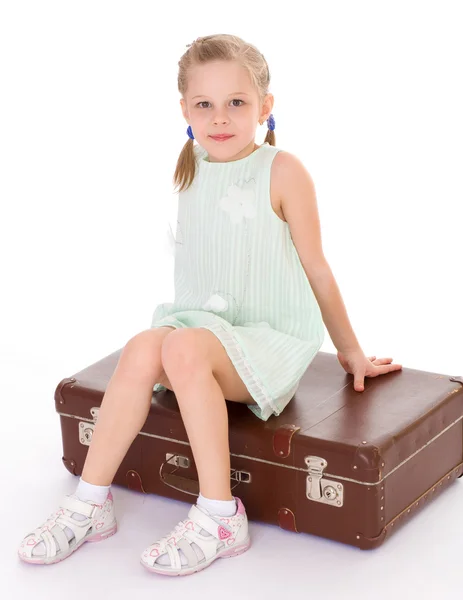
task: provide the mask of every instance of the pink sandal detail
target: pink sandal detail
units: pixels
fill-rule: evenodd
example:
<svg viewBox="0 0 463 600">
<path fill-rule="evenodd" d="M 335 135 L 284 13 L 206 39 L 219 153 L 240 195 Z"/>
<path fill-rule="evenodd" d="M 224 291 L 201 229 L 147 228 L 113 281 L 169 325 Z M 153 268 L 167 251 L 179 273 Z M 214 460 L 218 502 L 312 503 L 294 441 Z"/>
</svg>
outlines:
<svg viewBox="0 0 463 600">
<path fill-rule="evenodd" d="M 230 517 L 223 517 L 211 515 L 203 508 L 197 505 L 192 506 L 186 519 L 180 522 L 169 534 L 147 548 L 141 556 L 141 563 L 148 571 L 164 575 L 175 576 L 189 575 L 207 568 L 214 561 L 219 558 L 227 558 L 239 555 L 248 550 L 251 544 L 248 528 L 248 521 L 244 506 L 241 500 L 235 496 L 237 511 L 235 515 Z M 167 554 L 170 560 L 170 565 L 159 564 L 159 559 Z M 180 550 L 187 561 L 186 565 L 182 564 Z"/>
</svg>

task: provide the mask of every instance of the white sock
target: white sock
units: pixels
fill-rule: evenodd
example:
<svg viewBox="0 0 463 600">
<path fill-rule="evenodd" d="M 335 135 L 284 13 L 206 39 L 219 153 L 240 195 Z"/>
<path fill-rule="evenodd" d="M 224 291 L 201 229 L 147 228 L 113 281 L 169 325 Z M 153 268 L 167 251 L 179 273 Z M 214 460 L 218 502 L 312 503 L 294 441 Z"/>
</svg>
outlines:
<svg viewBox="0 0 463 600">
<path fill-rule="evenodd" d="M 219 516 L 228 517 L 235 515 L 237 510 L 236 501 L 233 499 L 229 501 L 215 500 L 210 499 L 206 498 L 200 493 L 198 499 L 197 504 L 206 509 L 210 513 L 215 516 Z"/>
<path fill-rule="evenodd" d="M 92 484 L 85 482 L 81 476 L 75 493 L 75 494 L 79 499 L 85 501 L 89 501 L 96 504 L 103 504 L 105 501 L 109 492 L 111 486 L 101 486 Z"/>
<path fill-rule="evenodd" d="M 235 499 L 228 501 L 214 500 L 206 498 L 200 493 L 196 504 L 206 509 L 211 515 L 217 516 L 230 517 L 235 515 L 237 511 L 237 507 Z M 156 562 L 162 565 L 170 565 L 171 561 L 168 554 L 166 553 L 159 558 Z M 196 543 L 192 543 L 192 548 L 195 552 L 199 560 L 204 559 L 204 554 Z M 181 560 L 181 564 L 184 565 L 189 564 L 183 552 L 179 549 L 179 555 Z M 201 529 L 200 534 L 207 536 L 211 535 L 206 530 Z"/>
<path fill-rule="evenodd" d="M 86 501 L 97 504 L 103 504 L 106 499 L 110 489 L 110 486 L 100 486 L 87 483 L 80 477 L 76 491 L 73 495 L 82 501 Z M 34 549 L 32 553 L 35 556 L 39 556 L 47 554 L 44 542 L 40 542 Z M 75 537 L 73 532 L 69 527 L 65 527 L 64 532 L 69 542 Z M 87 517 L 79 513 L 72 513 L 72 518 L 78 521 L 84 521 Z M 59 544 L 55 539 L 57 548 L 59 550 Z"/>
</svg>

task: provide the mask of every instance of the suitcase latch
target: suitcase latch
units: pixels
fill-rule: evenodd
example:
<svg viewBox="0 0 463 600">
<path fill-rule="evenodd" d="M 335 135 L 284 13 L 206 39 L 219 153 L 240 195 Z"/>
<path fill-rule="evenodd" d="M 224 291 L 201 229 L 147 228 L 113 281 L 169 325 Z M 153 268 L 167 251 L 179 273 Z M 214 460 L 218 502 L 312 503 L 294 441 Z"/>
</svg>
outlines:
<svg viewBox="0 0 463 600">
<path fill-rule="evenodd" d="M 99 411 L 99 407 L 92 407 L 90 411 L 93 418 L 93 423 L 86 421 L 79 421 L 79 440 L 81 444 L 89 446 L 91 442 L 94 429 L 98 416 Z"/>
<path fill-rule="evenodd" d="M 323 478 L 323 472 L 328 463 L 325 459 L 314 456 L 309 456 L 304 459 L 308 467 L 308 474 L 306 482 L 306 495 L 308 499 L 313 501 L 331 505 L 340 508 L 343 504 L 343 484 L 336 481 L 328 480 Z"/>
<path fill-rule="evenodd" d="M 190 459 L 186 457 L 176 454 L 166 453 L 166 463 L 176 466 L 180 468 L 190 468 Z M 240 483 L 251 483 L 252 480 L 251 473 L 243 471 L 239 471 L 235 469 L 231 468 L 230 472 L 230 476 L 231 480 L 236 481 Z"/>
<path fill-rule="evenodd" d="M 176 454 L 167 453 L 166 456 L 166 462 L 167 462 L 172 465 L 176 466 L 180 468 L 189 468 L 190 466 L 190 460 L 188 457 L 184 457 Z"/>
</svg>

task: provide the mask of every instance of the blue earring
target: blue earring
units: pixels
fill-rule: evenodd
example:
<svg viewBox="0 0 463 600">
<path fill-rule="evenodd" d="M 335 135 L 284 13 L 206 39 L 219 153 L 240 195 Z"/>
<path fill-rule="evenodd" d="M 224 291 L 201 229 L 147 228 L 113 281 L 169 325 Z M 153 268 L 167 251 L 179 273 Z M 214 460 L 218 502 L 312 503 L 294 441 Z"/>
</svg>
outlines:
<svg viewBox="0 0 463 600">
<path fill-rule="evenodd" d="M 269 130 L 273 131 L 274 129 L 275 131 L 275 120 L 273 116 L 273 114 L 271 114 L 267 120 Z"/>
<path fill-rule="evenodd" d="M 191 126 L 189 126 L 187 130 L 187 135 L 188 133 L 189 138 L 194 140 L 195 139 L 192 131 Z"/>
</svg>

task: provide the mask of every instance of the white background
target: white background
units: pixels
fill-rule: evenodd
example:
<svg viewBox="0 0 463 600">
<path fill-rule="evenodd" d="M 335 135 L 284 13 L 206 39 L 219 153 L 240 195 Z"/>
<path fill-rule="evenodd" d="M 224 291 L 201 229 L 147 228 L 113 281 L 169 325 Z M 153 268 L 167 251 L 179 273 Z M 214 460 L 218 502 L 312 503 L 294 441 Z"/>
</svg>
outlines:
<svg viewBox="0 0 463 600">
<path fill-rule="evenodd" d="M 87 544 L 68 560 L 45 568 L 20 563 L 15 552 L 24 535 L 45 520 L 65 493 L 72 493 L 78 480 L 62 466 L 61 432 L 53 396 L 58 382 L 122 347 L 131 336 L 148 327 L 156 304 L 173 300 L 173 261 L 166 244 L 166 230 L 176 219 L 176 197 L 171 183 L 178 155 L 187 138 L 177 90 L 177 61 L 196 36 L 231 32 L 258 46 L 270 65 L 277 146 L 300 157 L 316 184 L 325 254 L 338 282 L 353 328 L 366 355 L 392 356 L 405 367 L 463 376 L 461 302 L 463 121 L 461 107 L 462 8 L 460 2 L 358 2 L 210 3 L 206 2 L 5 2 L 0 3 L 0 217 L 2 438 L 0 442 L 2 538 L 0 542 L 0 594 L 5 598 L 79 598 L 92 588 L 122 599 L 129 591 L 213 597 L 279 598 L 287 593 L 329 598 L 430 598 L 461 593 L 462 479 L 377 550 L 367 552 L 318 538 L 252 522 L 253 548 L 235 561 L 218 561 L 200 575 L 183 579 L 162 578 L 145 572 L 138 562 L 141 551 L 187 515 L 187 504 L 114 487 L 120 532 L 101 545 Z M 322 351 L 336 352 L 328 334 Z M 256 143 L 263 143 L 266 124 L 256 132 Z"/>
</svg>

